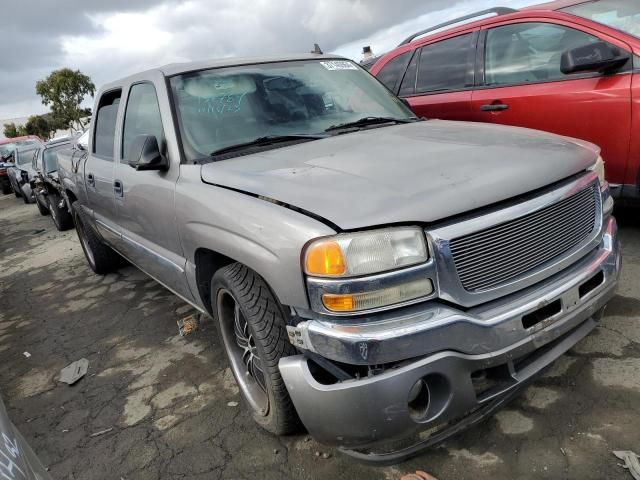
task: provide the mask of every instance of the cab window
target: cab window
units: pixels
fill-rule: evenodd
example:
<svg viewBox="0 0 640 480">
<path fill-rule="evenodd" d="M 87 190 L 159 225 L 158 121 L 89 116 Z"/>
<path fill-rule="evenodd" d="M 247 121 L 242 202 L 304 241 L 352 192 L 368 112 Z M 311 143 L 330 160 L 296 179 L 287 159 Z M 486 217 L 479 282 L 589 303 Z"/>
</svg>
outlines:
<svg viewBox="0 0 640 480">
<path fill-rule="evenodd" d="M 113 160 L 115 132 L 118 108 L 120 102 L 121 90 L 116 90 L 103 94 L 98 105 L 98 110 L 96 116 L 96 121 L 93 145 L 93 153 L 100 158 L 107 160 Z"/>
<path fill-rule="evenodd" d="M 164 136 L 159 106 L 155 87 L 149 83 L 140 83 L 132 86 L 130 92 L 125 112 L 125 117 L 123 131 L 122 151 L 121 152 L 122 158 L 127 158 L 132 144 L 135 138 L 140 135 L 152 135 L 156 137 L 159 146 L 163 146 Z"/>
</svg>

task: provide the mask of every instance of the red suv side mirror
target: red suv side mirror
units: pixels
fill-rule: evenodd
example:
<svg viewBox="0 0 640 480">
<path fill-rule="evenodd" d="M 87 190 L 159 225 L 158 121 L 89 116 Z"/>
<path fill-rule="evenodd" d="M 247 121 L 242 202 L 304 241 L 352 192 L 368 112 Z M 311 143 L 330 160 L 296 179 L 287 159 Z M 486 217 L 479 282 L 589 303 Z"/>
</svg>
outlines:
<svg viewBox="0 0 640 480">
<path fill-rule="evenodd" d="M 629 57 L 621 54 L 617 49 L 605 42 L 596 42 L 591 44 L 568 50 L 563 53 L 561 59 L 561 73 L 568 74 L 590 72 L 600 72 L 604 73 L 620 68 L 628 61 Z"/>
</svg>

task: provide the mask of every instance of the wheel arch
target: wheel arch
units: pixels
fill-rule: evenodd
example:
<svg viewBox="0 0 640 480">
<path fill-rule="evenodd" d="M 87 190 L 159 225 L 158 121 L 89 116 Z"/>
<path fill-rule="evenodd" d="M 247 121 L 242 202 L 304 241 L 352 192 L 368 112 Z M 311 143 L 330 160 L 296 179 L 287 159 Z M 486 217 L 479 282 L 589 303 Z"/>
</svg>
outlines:
<svg viewBox="0 0 640 480">
<path fill-rule="evenodd" d="M 194 258 L 196 282 L 199 296 L 202 303 L 210 315 L 213 315 L 213 308 L 210 296 L 211 286 L 211 280 L 214 274 L 220 269 L 228 265 L 237 262 L 234 259 L 208 248 L 197 248 Z"/>
</svg>

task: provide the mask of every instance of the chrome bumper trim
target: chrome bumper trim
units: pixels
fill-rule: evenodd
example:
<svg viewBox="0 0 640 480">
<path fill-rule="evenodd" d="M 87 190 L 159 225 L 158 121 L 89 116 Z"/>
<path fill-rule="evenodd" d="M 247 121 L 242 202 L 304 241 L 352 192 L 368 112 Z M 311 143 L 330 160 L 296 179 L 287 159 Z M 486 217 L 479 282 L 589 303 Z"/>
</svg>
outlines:
<svg viewBox="0 0 640 480">
<path fill-rule="evenodd" d="M 345 319 L 328 319 L 322 316 L 301 322 L 290 330 L 291 338 L 300 340 L 297 347 L 310 350 L 328 359 L 349 364 L 369 365 L 382 364 L 419 357 L 446 349 L 473 355 L 489 353 L 529 338 L 542 328 L 547 337 L 558 331 L 565 331 L 592 314 L 612 296 L 618 280 L 620 264 L 620 255 L 616 221 L 612 216 L 605 220 L 604 232 L 598 246 L 583 258 L 565 270 L 533 286 L 495 301 L 465 311 L 433 300 L 391 311 Z M 530 329 L 523 327 L 522 317 L 560 299 L 563 307 L 559 313 Z M 581 299 L 579 292 L 580 286 L 602 271 L 604 279 L 602 283 Z"/>
</svg>

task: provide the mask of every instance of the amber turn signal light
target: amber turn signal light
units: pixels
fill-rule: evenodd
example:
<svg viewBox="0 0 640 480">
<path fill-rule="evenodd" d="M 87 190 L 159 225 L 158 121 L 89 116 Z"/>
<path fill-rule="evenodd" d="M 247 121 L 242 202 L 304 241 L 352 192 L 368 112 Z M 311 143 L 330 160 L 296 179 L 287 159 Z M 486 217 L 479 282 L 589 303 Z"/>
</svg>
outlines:
<svg viewBox="0 0 640 480">
<path fill-rule="evenodd" d="M 310 275 L 333 276 L 339 276 L 344 274 L 346 270 L 345 261 L 340 247 L 338 243 L 334 241 L 324 241 L 315 243 L 307 252 L 305 261 L 306 271 Z"/>
</svg>

